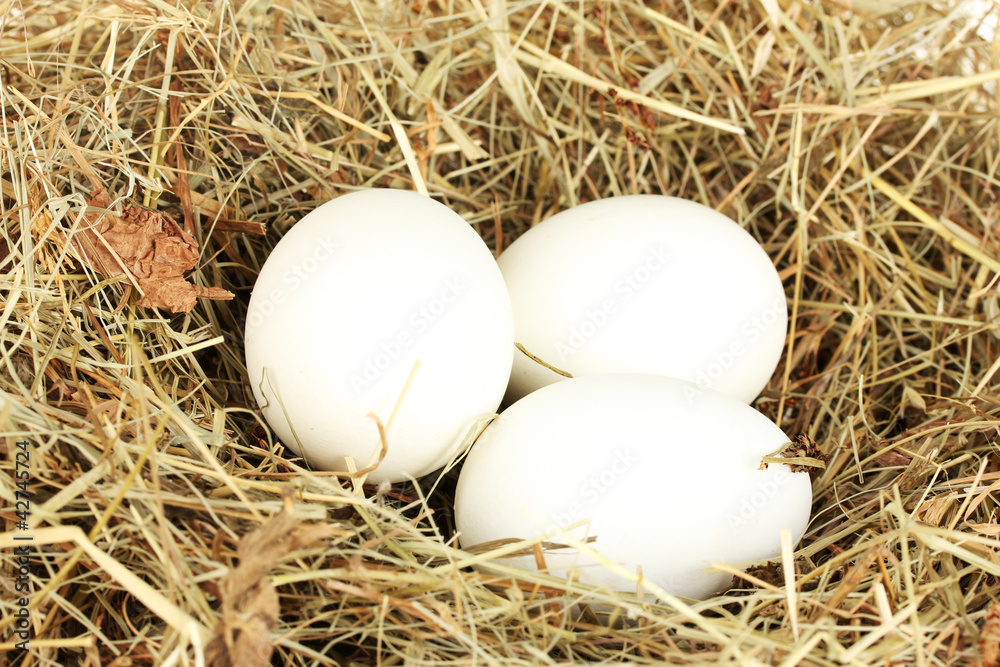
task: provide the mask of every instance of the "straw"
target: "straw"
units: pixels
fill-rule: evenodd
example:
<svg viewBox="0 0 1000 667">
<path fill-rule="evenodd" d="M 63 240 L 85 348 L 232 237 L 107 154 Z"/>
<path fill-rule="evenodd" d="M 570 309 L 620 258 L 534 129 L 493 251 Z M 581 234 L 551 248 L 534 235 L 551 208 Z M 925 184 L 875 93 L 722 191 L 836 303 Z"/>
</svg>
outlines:
<svg viewBox="0 0 1000 667">
<path fill-rule="evenodd" d="M 624 662 L 640 665 L 998 664 L 1000 653 L 1000 460 L 1000 239 L 997 9 L 972 3 L 531 1 L 493 0 L 198 2 L 67 0 L 59 3 L 0 2 L 0 419 L 5 532 L 0 533 L 0 651 L 9 664 L 541 665 Z M 618 592 L 511 564 L 512 555 L 550 563 L 555 537 L 518 535 L 487 545 L 465 544 L 455 530 L 452 505 L 460 459 L 441 475 L 391 487 L 363 483 L 384 451 L 332 473 L 313 470 L 278 441 L 259 413 L 246 371 L 242 336 L 251 288 L 272 248 L 297 220 L 323 202 L 364 186 L 421 191 L 458 211 L 497 253 L 537 222 L 571 205 L 625 193 L 659 193 L 694 199 L 733 218 L 763 246 L 784 280 L 792 318 L 782 359 L 755 406 L 798 444 L 765 463 L 802 466 L 813 479 L 812 520 L 800 544 L 786 537 L 776 558 L 760 562 L 704 564 L 734 577 L 732 586 L 705 600 L 686 600 L 602 555 L 595 542 L 569 541 L 635 587 Z M 140 305 L 139 276 L 97 263 L 81 247 L 103 209 L 118 215 L 132 204 L 170 215 L 190 234 L 199 258 L 187 281 L 236 294 L 232 301 L 200 300 L 185 314 Z M 30 545 L 29 649 L 18 647 L 17 546 Z M 30 517 L 17 528 L 15 478 L 18 451 L 30 451 Z M 652 534 L 663 529 L 658 508 L 635 506 L 622 515 Z M 87 206 L 104 187 L 110 207 Z M 700 484 L 713 489 L 709 457 Z"/>
</svg>

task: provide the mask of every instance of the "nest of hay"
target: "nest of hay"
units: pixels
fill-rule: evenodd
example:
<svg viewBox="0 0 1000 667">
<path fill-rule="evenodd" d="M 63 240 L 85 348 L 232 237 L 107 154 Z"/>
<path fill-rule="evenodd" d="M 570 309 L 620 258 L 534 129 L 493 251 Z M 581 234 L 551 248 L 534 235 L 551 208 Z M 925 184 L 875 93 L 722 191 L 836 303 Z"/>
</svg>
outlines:
<svg viewBox="0 0 1000 667">
<path fill-rule="evenodd" d="M 763 0 L 759 3 L 459 0 L 113 2 L 66 0 L 36 3 L 0 2 L 0 379 L 4 518 L 0 639 L 9 665 L 139 665 L 547 664 L 616 660 L 644 664 L 997 664 L 1000 628 L 997 502 L 1000 356 L 998 204 L 1000 43 L 993 38 L 997 11 L 972 3 Z M 316 205 L 354 188 L 372 186 L 423 190 L 462 213 L 496 252 L 543 217 L 584 201 L 627 193 L 662 193 L 694 199 L 727 213 L 762 242 L 784 277 L 792 312 L 785 356 L 756 407 L 793 436 L 811 439 L 829 464 L 814 473 L 813 520 L 798 549 L 735 576 L 733 588 L 709 600 L 646 602 L 634 595 L 593 591 L 543 574 L 515 571 L 492 554 L 459 549 L 449 508 L 449 481 L 379 489 L 308 470 L 275 440 L 260 419 L 246 379 L 241 334 L 255 274 L 282 233 Z M 572 615 L 559 601 L 568 596 L 615 608 L 626 622 Z"/>
</svg>

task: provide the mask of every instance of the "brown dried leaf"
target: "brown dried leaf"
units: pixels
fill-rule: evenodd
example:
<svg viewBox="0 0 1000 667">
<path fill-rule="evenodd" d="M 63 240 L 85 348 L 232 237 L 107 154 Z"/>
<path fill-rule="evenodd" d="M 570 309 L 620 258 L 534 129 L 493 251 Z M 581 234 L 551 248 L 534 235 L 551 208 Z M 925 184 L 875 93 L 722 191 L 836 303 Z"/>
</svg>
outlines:
<svg viewBox="0 0 1000 667">
<path fill-rule="evenodd" d="M 990 536 L 995 536 L 1000 535 L 1000 524 L 996 523 L 977 523 L 975 524 L 966 524 L 967 527 L 980 534 Z"/>
<path fill-rule="evenodd" d="M 912 460 L 910 456 L 893 450 L 889 450 L 875 457 L 875 460 L 882 465 L 889 467 L 895 467 L 900 466 L 904 467 L 909 465 Z"/>
<path fill-rule="evenodd" d="M 273 647 L 270 634 L 278 622 L 280 611 L 279 597 L 274 587 L 266 578 L 267 572 L 281 559 L 296 550 L 330 536 L 332 532 L 328 524 L 312 524 L 304 527 L 294 516 L 291 497 L 286 495 L 283 509 L 262 527 L 244 536 L 236 547 L 240 563 L 218 586 L 222 618 L 216 626 L 213 638 L 206 647 L 207 664 L 216 667 L 265 667 L 270 664 Z"/>
<path fill-rule="evenodd" d="M 232 299 L 234 295 L 222 288 L 197 286 L 184 279 L 183 274 L 195 266 L 198 259 L 198 246 L 196 240 L 186 232 L 167 214 L 131 205 L 121 216 L 109 212 L 102 216 L 90 213 L 86 214 L 91 226 L 77 234 L 74 239 L 83 258 L 95 271 L 105 275 L 126 274 L 132 284 L 145 293 L 136 305 L 147 307 L 163 307 L 175 313 L 188 312 L 196 305 L 197 297 L 224 300 Z M 108 209 L 112 203 L 105 189 L 100 189 L 87 201 L 90 206 Z"/>
</svg>

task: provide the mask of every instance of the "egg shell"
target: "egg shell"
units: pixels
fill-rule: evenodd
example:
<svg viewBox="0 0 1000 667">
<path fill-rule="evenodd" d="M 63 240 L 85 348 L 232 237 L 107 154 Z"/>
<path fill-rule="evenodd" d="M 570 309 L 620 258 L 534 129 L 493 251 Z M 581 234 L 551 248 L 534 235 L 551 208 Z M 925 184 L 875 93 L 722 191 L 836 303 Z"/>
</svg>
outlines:
<svg viewBox="0 0 1000 667">
<path fill-rule="evenodd" d="M 575 538 L 597 537 L 589 546 L 633 573 L 641 565 L 643 576 L 672 595 L 703 599 L 725 588 L 733 577 L 711 569 L 709 563 L 734 563 L 771 558 L 780 554 L 780 530 L 789 529 L 794 544 L 800 540 L 808 524 L 812 494 L 809 474 L 776 463 L 761 471 L 761 459 L 789 441 L 775 424 L 743 402 L 681 380 L 647 374 L 613 374 L 572 379 L 542 388 L 509 407 L 484 431 L 463 464 L 456 491 L 456 522 L 462 547 L 508 538 L 528 539 L 549 533 L 548 542 L 561 543 L 558 531 L 581 520 L 584 524 L 567 532 Z M 559 577 L 574 572 L 582 582 L 635 592 L 636 586 L 583 552 L 561 548 L 544 550 L 546 565 Z M 506 562 L 534 570 L 534 557 L 515 557 Z"/>
<path fill-rule="evenodd" d="M 646 372 L 681 378 L 749 402 L 762 391 L 779 361 L 787 326 L 787 306 L 782 283 L 768 255 L 750 234 L 729 218 L 696 202 L 661 195 L 632 195 L 597 200 L 563 211 L 530 229 L 512 243 L 498 258 L 514 309 L 516 340 L 532 355 L 574 376 L 616 372 Z M 520 352 L 516 352 L 507 402 L 564 378 Z"/>
<path fill-rule="evenodd" d="M 316 468 L 347 471 L 346 456 L 352 457 L 361 470 L 380 449 L 380 435 L 372 412 L 388 427 L 388 453 L 368 480 L 393 482 L 429 473 L 447 463 L 478 418 L 495 413 L 504 392 L 512 365 L 513 325 L 508 295 L 495 260 L 483 241 L 460 215 L 428 197 L 400 190 L 365 190 L 341 196 L 308 213 L 284 235 L 265 262 L 251 295 L 245 333 L 248 379 L 265 419 L 284 443 Z M 414 378 L 403 396 L 411 371 Z"/>
</svg>

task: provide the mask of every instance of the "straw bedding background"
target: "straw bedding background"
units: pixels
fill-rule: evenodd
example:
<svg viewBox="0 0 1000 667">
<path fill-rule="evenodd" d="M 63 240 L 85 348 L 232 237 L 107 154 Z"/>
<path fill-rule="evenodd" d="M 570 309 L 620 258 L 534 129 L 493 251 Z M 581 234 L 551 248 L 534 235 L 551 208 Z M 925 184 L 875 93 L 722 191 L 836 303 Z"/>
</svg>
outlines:
<svg viewBox="0 0 1000 667">
<path fill-rule="evenodd" d="M 978 4 L 833 1 L 508 2 L 504 0 L 99 2 L 0 2 L 0 321 L 3 516 L 0 647 L 9 665 L 164 665 L 537 664 L 625 660 L 641 664 L 997 664 L 1000 630 L 997 500 L 1000 355 L 998 211 L 1000 43 L 990 41 L 997 16 Z M 647 603 L 512 569 L 493 553 L 458 550 L 449 507 L 454 478 L 384 491 L 303 469 L 261 424 L 246 382 L 241 333 L 254 276 L 281 234 L 318 204 L 361 185 L 424 190 L 462 213 L 496 251 L 543 217 L 586 200 L 628 193 L 678 194 L 714 207 L 740 222 L 763 244 L 782 273 L 792 309 L 786 355 L 756 406 L 792 438 L 811 437 L 830 462 L 814 476 L 814 519 L 798 550 L 737 577 L 731 590 L 710 600 Z M 562 596 L 618 606 L 623 622 L 567 613 Z"/>
</svg>

